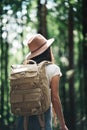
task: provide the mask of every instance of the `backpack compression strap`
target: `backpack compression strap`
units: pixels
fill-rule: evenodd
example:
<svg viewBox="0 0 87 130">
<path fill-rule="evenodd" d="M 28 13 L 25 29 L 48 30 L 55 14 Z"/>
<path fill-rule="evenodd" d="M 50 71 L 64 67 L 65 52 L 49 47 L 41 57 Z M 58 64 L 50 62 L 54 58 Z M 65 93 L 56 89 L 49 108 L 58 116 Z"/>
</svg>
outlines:
<svg viewBox="0 0 87 130">
<path fill-rule="evenodd" d="M 40 124 L 41 130 L 45 130 L 45 119 L 44 114 L 40 114 L 42 115 L 38 115 L 38 119 Z"/>
<path fill-rule="evenodd" d="M 28 130 L 28 117 L 26 116 L 24 116 L 24 130 Z"/>
</svg>

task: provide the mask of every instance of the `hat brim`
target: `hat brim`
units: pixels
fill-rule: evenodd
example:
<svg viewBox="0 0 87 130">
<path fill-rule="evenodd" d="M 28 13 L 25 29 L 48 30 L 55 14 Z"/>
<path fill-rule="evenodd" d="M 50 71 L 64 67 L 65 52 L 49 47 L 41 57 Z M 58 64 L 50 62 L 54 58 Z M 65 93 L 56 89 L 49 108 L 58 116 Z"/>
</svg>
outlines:
<svg viewBox="0 0 87 130">
<path fill-rule="evenodd" d="M 31 52 L 27 54 L 29 55 L 26 56 L 26 59 L 30 59 L 37 56 L 41 54 L 48 49 L 53 42 L 54 42 L 54 38 L 50 38 L 52 39 L 47 40 L 46 44 L 45 44 L 39 49 L 32 53 Z"/>
</svg>

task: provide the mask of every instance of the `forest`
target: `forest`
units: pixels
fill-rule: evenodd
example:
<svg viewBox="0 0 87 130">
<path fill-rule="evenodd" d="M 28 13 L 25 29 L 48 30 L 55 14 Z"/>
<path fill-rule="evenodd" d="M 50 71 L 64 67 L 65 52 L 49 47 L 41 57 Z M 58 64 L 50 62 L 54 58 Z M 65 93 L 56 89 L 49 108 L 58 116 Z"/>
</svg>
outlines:
<svg viewBox="0 0 87 130">
<path fill-rule="evenodd" d="M 55 59 L 55 63 L 60 66 L 62 72 L 62 76 L 60 82 L 60 95 L 63 108 L 64 117 L 69 130 L 87 130 L 87 81 L 86 83 L 87 77 L 87 22 L 87 0 L 0 0 L 0 130 L 15 130 L 15 123 L 16 117 L 11 113 L 10 104 L 10 68 L 12 64 L 21 64 L 24 58 L 29 51 L 27 45 L 27 41 L 32 34 L 40 33 L 40 34 L 44 35 L 47 39 L 51 38 L 55 38 L 54 44 L 52 44 L 52 48 Z M 53 124 L 53 130 L 59 130 L 59 125 L 55 128 Z"/>
</svg>

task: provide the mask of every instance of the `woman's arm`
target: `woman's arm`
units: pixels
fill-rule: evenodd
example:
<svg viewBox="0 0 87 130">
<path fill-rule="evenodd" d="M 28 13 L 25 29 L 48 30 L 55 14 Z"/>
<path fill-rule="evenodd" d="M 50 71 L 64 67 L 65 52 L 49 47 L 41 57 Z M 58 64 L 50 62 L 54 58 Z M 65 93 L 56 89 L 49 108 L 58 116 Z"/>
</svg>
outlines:
<svg viewBox="0 0 87 130">
<path fill-rule="evenodd" d="M 55 111 L 59 119 L 60 124 L 61 128 L 61 130 L 68 130 L 68 129 L 65 124 L 64 115 L 63 117 L 62 107 L 59 95 L 59 83 L 60 77 L 57 75 L 53 77 L 51 81 L 51 94 L 52 98 L 51 96 L 52 100 L 52 103 Z"/>
</svg>

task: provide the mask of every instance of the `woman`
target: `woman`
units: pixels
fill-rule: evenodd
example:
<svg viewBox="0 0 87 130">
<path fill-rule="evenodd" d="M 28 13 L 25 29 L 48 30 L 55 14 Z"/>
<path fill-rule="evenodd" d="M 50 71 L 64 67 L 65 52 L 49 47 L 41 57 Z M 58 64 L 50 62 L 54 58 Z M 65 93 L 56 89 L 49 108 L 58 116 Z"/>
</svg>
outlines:
<svg viewBox="0 0 87 130">
<path fill-rule="evenodd" d="M 51 50 L 50 46 L 53 42 L 54 40 L 53 38 L 48 40 L 41 35 L 42 34 L 39 34 L 35 35 L 36 36 L 30 38 L 28 42 L 28 46 L 30 50 L 30 52 L 26 57 L 27 60 L 31 60 L 29 59 L 36 61 L 37 63 L 41 63 L 39 62 L 46 60 L 52 62 L 52 64 L 50 64 L 45 67 L 46 71 L 46 74 L 49 82 L 49 86 L 51 89 L 51 98 L 52 104 L 48 110 L 44 113 L 45 123 L 45 130 L 52 130 L 52 105 L 53 107 L 54 109 L 56 114 L 58 117 L 60 124 L 60 129 L 63 130 L 68 130 L 68 129 L 65 123 L 63 114 L 62 109 L 61 103 L 59 95 L 59 81 L 62 74 L 61 73 L 60 69 L 57 65 L 53 63 L 54 61 L 53 55 Z M 29 124 L 28 127 L 29 130 L 41 130 L 40 122 L 39 121 L 38 116 L 29 116 L 28 123 Z M 23 130 L 23 118 L 19 118 L 18 127 L 18 129 Z"/>
</svg>

